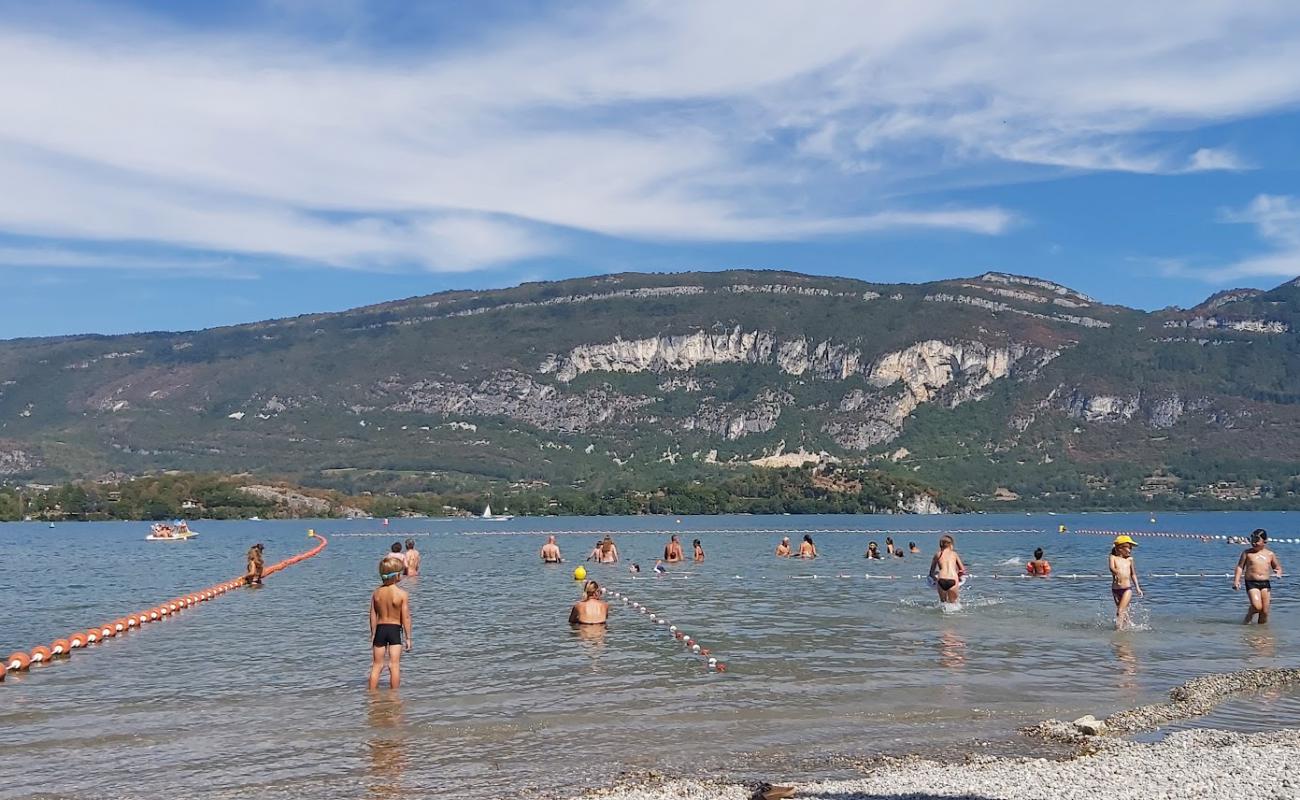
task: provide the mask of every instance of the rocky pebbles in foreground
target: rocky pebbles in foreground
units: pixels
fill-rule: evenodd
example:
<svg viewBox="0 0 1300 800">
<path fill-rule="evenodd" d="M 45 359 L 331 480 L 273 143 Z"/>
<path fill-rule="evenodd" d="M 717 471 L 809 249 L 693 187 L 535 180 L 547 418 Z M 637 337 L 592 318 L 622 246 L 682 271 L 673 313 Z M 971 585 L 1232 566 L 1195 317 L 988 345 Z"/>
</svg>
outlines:
<svg viewBox="0 0 1300 800">
<path fill-rule="evenodd" d="M 947 764 L 920 758 L 886 759 L 861 778 L 793 784 L 795 798 L 817 798 L 821 800 L 933 800 L 955 798 L 966 800 L 1153 800 L 1167 798 L 1250 798 L 1254 800 L 1300 799 L 1300 729 L 1248 734 L 1199 729 L 1176 733 L 1156 743 L 1136 743 L 1113 739 L 1099 741 L 1094 752 L 1067 760 L 1011 758 L 973 758 L 962 764 Z M 746 800 L 754 795 L 754 786 L 682 780 L 657 784 L 615 787 L 582 795 L 588 800 Z"/>
<path fill-rule="evenodd" d="M 1027 735 L 1080 744 L 1092 737 L 1106 735 L 1124 735 L 1157 728 L 1168 722 L 1205 715 L 1229 696 L 1300 683 L 1300 668 L 1261 668 L 1200 676 L 1171 690 L 1169 702 L 1141 706 L 1119 712 L 1103 720 L 1098 720 L 1090 715 L 1071 722 L 1048 720 L 1023 730 Z"/>
</svg>

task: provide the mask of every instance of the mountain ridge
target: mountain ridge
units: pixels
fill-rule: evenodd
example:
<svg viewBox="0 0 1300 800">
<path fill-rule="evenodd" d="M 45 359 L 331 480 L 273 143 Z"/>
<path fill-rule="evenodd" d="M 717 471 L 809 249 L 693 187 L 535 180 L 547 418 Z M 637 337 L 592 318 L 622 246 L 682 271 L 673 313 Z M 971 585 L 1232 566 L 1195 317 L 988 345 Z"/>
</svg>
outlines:
<svg viewBox="0 0 1300 800">
<path fill-rule="evenodd" d="M 0 341 L 0 478 L 13 480 L 144 473 L 162 469 L 273 472 L 347 488 L 460 488 L 481 481 L 579 486 L 614 481 L 648 485 L 675 477 L 704 480 L 792 450 L 892 469 L 979 503 L 1016 494 L 1025 502 L 1198 502 L 1241 493 L 1246 501 L 1294 497 L 1300 439 L 1299 286 L 1217 292 L 1193 308 L 1145 311 L 1103 303 L 1053 281 L 1001 272 L 915 284 L 885 284 L 777 270 L 731 270 L 719 272 L 623 273 L 482 291 L 454 290 L 358 307 L 196 331 L 38 338 Z M 1243 445 L 1273 448 L 1245 460 Z M 1185 474 L 1178 482 L 1151 482 L 1165 472 Z M 1207 457 L 1222 478 L 1202 472 Z"/>
</svg>

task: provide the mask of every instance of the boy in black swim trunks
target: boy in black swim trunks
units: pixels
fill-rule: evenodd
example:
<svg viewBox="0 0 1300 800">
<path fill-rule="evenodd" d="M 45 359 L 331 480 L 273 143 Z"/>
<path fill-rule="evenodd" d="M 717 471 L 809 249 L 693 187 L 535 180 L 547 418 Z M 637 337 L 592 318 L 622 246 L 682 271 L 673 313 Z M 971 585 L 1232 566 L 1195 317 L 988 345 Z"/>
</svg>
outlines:
<svg viewBox="0 0 1300 800">
<path fill-rule="evenodd" d="M 372 642 L 372 661 L 368 685 L 370 690 L 377 689 L 386 656 L 391 688 L 396 690 L 400 684 L 400 657 L 403 650 L 411 651 L 411 618 L 408 593 L 396 586 L 400 579 L 405 565 L 401 559 L 388 556 L 381 561 L 379 571 L 383 585 L 373 592 L 370 609 L 370 627 Z"/>
<path fill-rule="evenodd" d="M 1257 529 L 1250 536 L 1251 547 L 1242 553 L 1234 572 L 1233 591 L 1240 590 L 1243 576 L 1250 606 L 1244 620 L 1244 624 L 1250 624 L 1252 618 L 1257 616 L 1259 624 L 1265 624 L 1268 620 L 1271 598 L 1271 578 L 1274 573 L 1279 579 L 1282 575 L 1282 569 L 1275 553 L 1267 547 L 1267 533 L 1262 529 Z"/>
</svg>

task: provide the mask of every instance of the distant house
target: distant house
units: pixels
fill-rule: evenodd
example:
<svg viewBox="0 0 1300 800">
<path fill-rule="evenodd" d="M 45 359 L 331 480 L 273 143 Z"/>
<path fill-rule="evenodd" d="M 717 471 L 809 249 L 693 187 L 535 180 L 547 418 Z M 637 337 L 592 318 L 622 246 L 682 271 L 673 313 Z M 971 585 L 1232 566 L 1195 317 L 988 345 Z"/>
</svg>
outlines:
<svg viewBox="0 0 1300 800">
<path fill-rule="evenodd" d="M 186 511 L 203 510 L 203 504 L 191 499 L 185 499 L 181 505 L 181 509 Z"/>
</svg>

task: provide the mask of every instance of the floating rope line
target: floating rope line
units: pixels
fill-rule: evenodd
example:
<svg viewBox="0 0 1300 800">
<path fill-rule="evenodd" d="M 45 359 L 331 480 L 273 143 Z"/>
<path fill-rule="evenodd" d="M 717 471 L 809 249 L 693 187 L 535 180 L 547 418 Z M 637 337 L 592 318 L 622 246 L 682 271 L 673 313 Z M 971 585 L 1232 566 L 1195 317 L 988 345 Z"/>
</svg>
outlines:
<svg viewBox="0 0 1300 800">
<path fill-rule="evenodd" d="M 1075 580 L 1098 579 L 1110 580 L 1112 576 L 1108 574 L 1066 573 L 1054 573 L 1049 575 L 1009 574 L 967 574 L 971 579 L 1000 580 L 1040 580 L 1053 578 Z M 787 576 L 793 580 L 854 579 L 859 577 L 870 580 L 927 580 L 929 575 L 877 575 L 873 574 L 855 575 L 841 573 L 832 575 L 801 575 Z M 1233 573 L 1176 573 L 1153 573 L 1139 574 L 1139 577 L 1160 579 L 1171 578 L 1200 579 L 1217 579 L 1233 577 Z M 732 579 L 745 579 L 738 575 Z"/>
<path fill-rule="evenodd" d="M 606 530 L 602 529 L 572 529 L 486 530 L 458 531 L 460 535 L 485 536 L 493 535 L 512 536 L 572 535 L 617 536 L 651 534 L 655 535 L 678 534 L 718 534 L 735 533 L 780 535 L 842 533 L 906 536 L 928 534 L 965 534 L 988 533 L 1044 534 L 1050 532 L 1046 529 L 958 529 L 954 528 L 901 530 L 897 529 L 833 528 L 804 529 L 800 528 L 758 529 L 752 528 L 712 529 L 674 528 L 670 529 Z"/>
<path fill-rule="evenodd" d="M 348 538 L 369 537 L 384 538 L 382 537 L 401 539 L 416 537 L 426 537 L 434 535 L 434 532 L 412 532 L 384 531 L 382 532 L 339 532 L 331 533 L 331 537 L 336 538 Z"/>
<path fill-rule="evenodd" d="M 614 599 L 619 600 L 632 611 L 645 616 L 658 627 L 663 629 L 686 648 L 687 652 L 704 660 L 709 671 L 727 672 L 727 665 L 712 654 L 711 650 L 680 629 L 668 619 L 655 613 L 646 606 L 615 590 L 607 587 L 601 591 Z"/>
<path fill-rule="evenodd" d="M 1245 535 L 1231 536 L 1223 534 L 1180 532 L 1128 530 L 1074 529 L 1067 529 L 1061 533 L 1108 536 L 1127 535 L 1133 537 L 1140 537 L 1197 540 L 1202 541 L 1226 541 L 1230 539 L 1246 539 Z M 1289 544 L 1300 544 L 1300 538 L 1270 538 L 1268 544 L 1282 543 Z"/>
<path fill-rule="evenodd" d="M 7 656 L 0 670 L 0 683 L 7 672 L 26 670 L 33 664 L 47 663 L 54 659 L 70 657 L 73 650 L 84 648 L 127 633 L 195 606 L 244 585 L 245 577 L 241 576 L 198 591 L 172 599 L 152 608 L 82 631 L 78 631 L 56 640 L 49 646 L 36 646 L 29 652 L 19 651 Z M 265 568 L 262 574 L 266 577 L 320 553 L 329 542 L 313 530 L 308 532 L 308 537 L 319 539 L 319 543 L 311 549 Z"/>
</svg>

